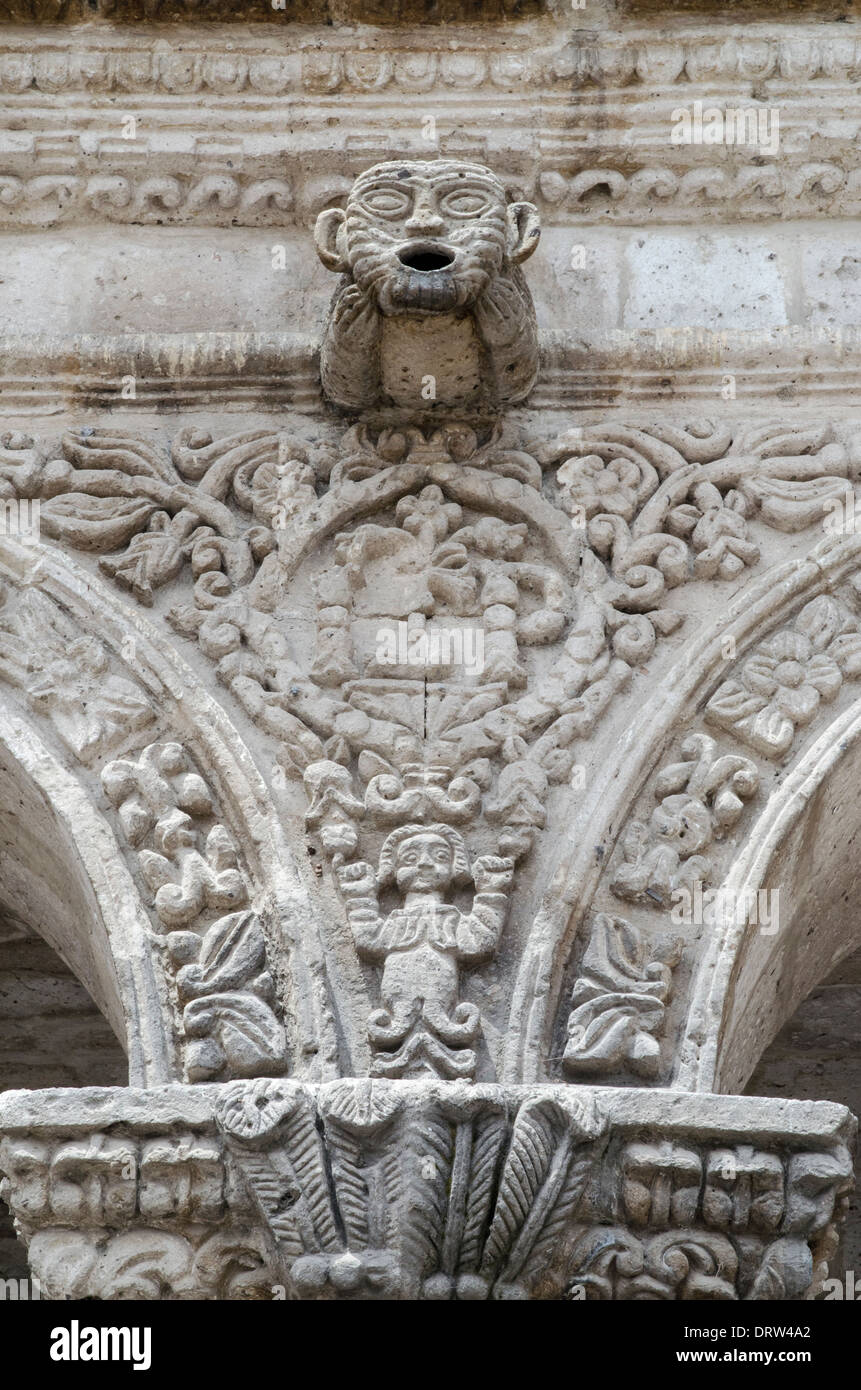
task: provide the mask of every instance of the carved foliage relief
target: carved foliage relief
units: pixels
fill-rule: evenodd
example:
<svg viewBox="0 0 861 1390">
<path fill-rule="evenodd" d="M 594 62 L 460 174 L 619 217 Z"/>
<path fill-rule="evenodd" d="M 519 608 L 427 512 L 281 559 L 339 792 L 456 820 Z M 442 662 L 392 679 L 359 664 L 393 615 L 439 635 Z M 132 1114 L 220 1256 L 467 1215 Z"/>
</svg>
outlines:
<svg viewBox="0 0 861 1390">
<path fill-rule="evenodd" d="M 315 1088 L 278 1080 L 258 1079 L 211 1088 L 203 1105 L 190 1105 L 188 1090 L 174 1089 L 174 1116 L 141 1115 L 136 1098 L 120 1107 L 111 1128 L 73 1109 L 34 1129 L 19 1118 L 0 1143 L 1 1195 L 10 1206 L 46 1296 L 57 1298 L 419 1299 L 428 1301 L 666 1299 L 739 1300 L 804 1297 L 823 1276 L 851 1184 L 851 1159 L 842 1140 L 739 1136 L 734 1125 L 750 1126 L 756 1102 L 725 1102 L 725 1134 L 657 1125 L 644 1114 L 619 1121 L 601 1110 L 609 1092 L 552 1085 L 529 1091 L 463 1083 L 408 1085 L 346 1079 Z"/>
<path fill-rule="evenodd" d="M 194 643 L 266 750 L 264 769 L 290 820 L 305 816 L 304 855 L 313 848 L 367 981 L 369 1069 L 378 1076 L 493 1077 L 486 1004 L 497 998 L 521 937 L 510 915 L 540 831 L 565 814 L 569 780 L 605 710 L 657 645 L 684 623 L 683 585 L 731 581 L 758 564 L 763 527 L 791 531 L 811 525 L 852 479 L 850 456 L 826 429 L 587 426 L 547 439 L 511 423 L 357 424 L 341 432 L 295 423 L 218 438 L 183 428 L 167 449 L 157 438 L 89 428 L 54 441 L 4 436 L 0 464 L 7 494 L 40 501 L 43 533 L 56 543 L 96 555 L 103 575 L 170 625 L 177 641 Z M 285 1055 L 259 928 L 229 836 L 173 745 L 154 743 L 104 769 L 104 787 L 116 807 L 152 900 L 195 1078 L 280 1071 Z M 757 792 L 758 771 L 748 757 L 702 732 L 683 746 L 655 784 L 654 812 L 627 828 L 614 869 L 612 893 L 630 903 L 663 904 L 678 885 L 703 876 L 706 858 Z M 563 1062 L 567 1075 L 619 1069 L 642 1079 L 658 1074 L 656 1044 L 680 948 L 653 943 L 625 919 L 606 918 L 587 933 Z M 760 748 L 777 746 L 855 672 L 854 621 L 837 600 L 821 600 L 797 618 L 787 652 L 767 645 L 709 704 L 709 722 Z M 46 705 L 61 737 L 82 757 L 94 741 L 89 725 L 71 736 L 61 700 L 29 675 L 24 620 L 12 604 L 3 674 Z M 102 683 L 103 729 L 142 727 L 146 713 L 123 678 Z M 62 630 L 46 609 L 38 615 L 50 643 L 62 647 Z M 94 664 L 99 654 L 67 646 L 62 659 Z"/>
</svg>

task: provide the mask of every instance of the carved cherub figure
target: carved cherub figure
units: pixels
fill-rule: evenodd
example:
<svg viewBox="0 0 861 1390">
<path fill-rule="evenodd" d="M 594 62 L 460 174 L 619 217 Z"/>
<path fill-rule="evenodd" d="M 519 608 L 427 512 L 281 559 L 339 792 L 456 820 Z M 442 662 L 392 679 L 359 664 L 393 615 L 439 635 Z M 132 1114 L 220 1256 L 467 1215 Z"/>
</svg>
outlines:
<svg viewBox="0 0 861 1390">
<path fill-rule="evenodd" d="M 344 209 L 326 209 L 316 221 L 315 240 L 322 262 L 345 276 L 334 297 L 320 355 L 323 390 L 335 403 L 353 410 L 388 403 L 415 406 L 483 401 L 497 404 L 522 400 L 534 384 L 538 362 L 534 307 L 518 264 L 534 252 L 540 233 L 537 210 L 528 202 L 508 203 L 502 183 L 482 165 L 442 160 L 380 163 L 358 176 Z"/>
<path fill-rule="evenodd" d="M 375 1051 L 373 1075 L 400 1076 L 428 1071 L 448 1077 L 473 1075 L 477 1061 L 471 1045 L 477 1037 L 480 1021 L 476 1005 L 458 1002 L 460 965 L 473 965 L 490 958 L 498 946 L 508 905 L 507 891 L 513 878 L 513 859 L 482 855 L 471 866 L 462 836 L 448 825 L 410 825 L 393 830 L 382 846 L 377 874 L 365 860 L 339 866 L 337 873 L 350 924 L 361 956 L 384 965 L 380 992 L 383 1006 L 369 1017 L 369 1036 Z M 472 882 L 476 888 L 471 911 L 467 913 L 444 901 L 447 891 Z M 378 890 L 394 884 L 404 903 L 384 917 L 379 911 Z"/>
</svg>

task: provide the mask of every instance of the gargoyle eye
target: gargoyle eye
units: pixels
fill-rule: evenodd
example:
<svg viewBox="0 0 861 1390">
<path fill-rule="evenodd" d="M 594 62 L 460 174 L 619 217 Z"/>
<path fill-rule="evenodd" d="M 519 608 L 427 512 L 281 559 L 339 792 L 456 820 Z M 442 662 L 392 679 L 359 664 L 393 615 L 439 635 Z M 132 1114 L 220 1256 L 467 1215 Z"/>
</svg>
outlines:
<svg viewBox="0 0 861 1390">
<path fill-rule="evenodd" d="M 362 201 L 366 209 L 374 215 L 392 219 L 406 216 L 411 205 L 411 197 L 403 190 L 392 187 L 387 187 L 369 191 L 364 196 Z"/>
<path fill-rule="evenodd" d="M 489 211 L 492 205 L 492 200 L 489 195 L 482 190 L 457 188 L 441 196 L 439 205 L 443 212 L 456 217 L 475 217 Z"/>
</svg>

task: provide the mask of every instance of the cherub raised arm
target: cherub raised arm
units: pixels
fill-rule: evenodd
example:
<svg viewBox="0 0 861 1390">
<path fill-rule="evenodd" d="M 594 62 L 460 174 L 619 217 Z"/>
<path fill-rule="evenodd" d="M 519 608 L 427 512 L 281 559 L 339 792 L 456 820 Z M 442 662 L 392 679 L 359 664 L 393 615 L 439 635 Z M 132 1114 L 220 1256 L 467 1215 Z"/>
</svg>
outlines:
<svg viewBox="0 0 861 1390">
<path fill-rule="evenodd" d="M 369 1033 L 379 1052 L 373 1069 L 379 1074 L 398 1075 L 427 1069 L 447 1075 L 468 1075 L 475 1064 L 475 1053 L 463 1051 L 476 1038 L 480 1020 L 475 1005 L 458 1002 L 459 985 L 458 964 L 473 965 L 489 958 L 498 947 L 507 909 L 514 866 L 513 859 L 483 855 L 471 866 L 462 836 L 449 825 L 409 825 L 393 830 L 382 846 L 377 874 L 365 860 L 339 866 L 336 872 L 359 953 L 367 959 L 384 962 L 381 989 L 383 1008 L 371 1016 Z M 444 901 L 448 890 L 471 883 L 476 887 L 471 911 L 467 913 Z M 384 917 L 379 911 L 378 889 L 394 885 L 404 901 Z"/>
</svg>

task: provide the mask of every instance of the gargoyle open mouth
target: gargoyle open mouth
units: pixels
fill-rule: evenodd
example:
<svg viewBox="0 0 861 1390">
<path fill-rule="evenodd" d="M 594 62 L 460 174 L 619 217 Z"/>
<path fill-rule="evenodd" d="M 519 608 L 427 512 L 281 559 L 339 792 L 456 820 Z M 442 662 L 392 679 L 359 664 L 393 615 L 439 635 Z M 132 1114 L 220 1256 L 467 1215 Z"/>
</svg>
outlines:
<svg viewBox="0 0 861 1390">
<path fill-rule="evenodd" d="M 456 253 L 444 245 L 416 241 L 402 246 L 395 252 L 399 268 L 391 294 L 392 301 L 400 306 L 427 313 L 443 312 L 457 307 L 458 289 L 453 269 L 456 259 Z"/>
<path fill-rule="evenodd" d="M 401 248 L 397 253 L 399 261 L 407 268 L 421 273 L 430 273 L 447 269 L 453 264 L 455 258 L 454 253 L 444 248 L 433 247 L 425 245 L 409 245 Z"/>
</svg>

